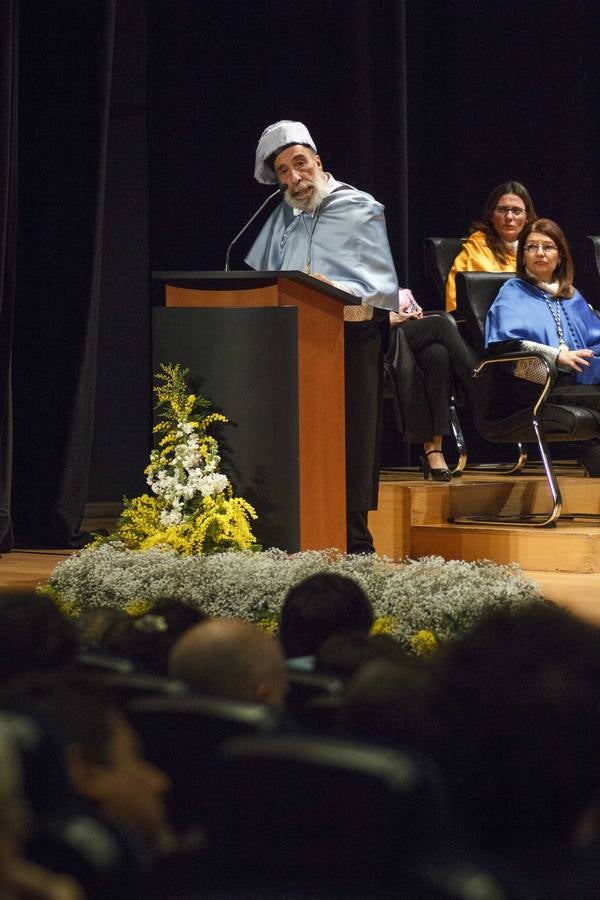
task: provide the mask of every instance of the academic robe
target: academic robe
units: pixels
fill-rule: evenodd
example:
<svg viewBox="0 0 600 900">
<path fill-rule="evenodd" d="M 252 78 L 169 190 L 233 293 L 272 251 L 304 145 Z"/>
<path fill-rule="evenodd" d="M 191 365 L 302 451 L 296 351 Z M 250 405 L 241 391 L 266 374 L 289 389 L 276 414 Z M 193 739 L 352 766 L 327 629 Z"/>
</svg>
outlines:
<svg viewBox="0 0 600 900">
<path fill-rule="evenodd" d="M 308 262 L 311 272 L 323 275 L 362 299 L 371 306 L 396 311 L 398 304 L 398 284 L 386 230 L 383 205 L 370 195 L 344 183 L 337 182 L 329 176 L 334 189 L 321 203 L 317 213 L 296 212 L 283 200 L 266 222 L 246 258 L 246 263 L 255 270 L 292 270 L 305 271 Z"/>
<path fill-rule="evenodd" d="M 347 511 L 366 511 L 377 507 L 378 482 L 383 396 L 383 348 L 389 329 L 389 311 L 398 307 L 398 283 L 386 230 L 383 206 L 370 195 L 329 176 L 330 194 L 324 198 L 315 214 L 295 211 L 283 200 L 266 222 L 246 258 L 246 263 L 255 270 L 306 270 L 308 263 L 311 272 L 324 275 L 338 286 L 361 298 L 364 303 L 376 308 L 372 320 L 345 323 L 346 453 Z"/>
<path fill-rule="evenodd" d="M 541 288 L 515 276 L 504 283 L 487 315 L 485 331 L 485 341 L 486 347 L 502 341 L 527 340 L 558 348 L 559 340 L 557 325 Z M 600 320 L 576 289 L 573 298 L 560 298 L 559 305 L 564 339 L 570 349 L 591 349 L 595 356 L 589 360 L 590 366 L 580 373 L 568 371 L 574 383 L 585 384 L 598 384 L 600 380 Z M 556 301 L 550 298 L 552 308 L 556 311 Z"/>
</svg>

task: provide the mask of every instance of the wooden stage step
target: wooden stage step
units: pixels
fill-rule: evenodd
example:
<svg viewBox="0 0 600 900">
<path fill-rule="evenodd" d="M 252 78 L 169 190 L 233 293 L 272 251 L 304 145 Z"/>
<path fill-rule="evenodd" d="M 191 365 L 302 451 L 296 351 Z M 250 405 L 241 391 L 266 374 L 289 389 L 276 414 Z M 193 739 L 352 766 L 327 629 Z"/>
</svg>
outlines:
<svg viewBox="0 0 600 900">
<path fill-rule="evenodd" d="M 378 553 L 397 559 L 427 555 L 439 555 L 447 559 L 463 559 L 469 561 L 485 558 L 501 564 L 515 562 L 526 570 L 600 573 L 600 480 L 587 478 L 571 468 L 565 468 L 564 473 L 558 472 L 564 514 L 584 514 L 599 517 L 595 519 L 562 519 L 552 528 L 449 524 L 448 517 L 464 515 L 533 513 L 551 509 L 551 505 L 544 476 L 535 472 L 511 476 L 467 473 L 449 483 L 426 482 L 418 473 L 382 473 L 379 509 L 370 515 L 369 521 Z"/>
</svg>

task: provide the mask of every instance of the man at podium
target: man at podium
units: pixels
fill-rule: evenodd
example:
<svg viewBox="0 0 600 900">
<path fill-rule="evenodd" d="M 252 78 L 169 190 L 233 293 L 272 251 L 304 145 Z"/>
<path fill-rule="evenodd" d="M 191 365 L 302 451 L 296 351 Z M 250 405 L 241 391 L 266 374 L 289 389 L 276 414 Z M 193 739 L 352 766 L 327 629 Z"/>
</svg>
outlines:
<svg viewBox="0 0 600 900">
<path fill-rule="evenodd" d="M 351 553 L 375 552 L 367 523 L 368 511 L 377 507 L 383 392 L 383 352 L 389 326 L 389 311 L 398 308 L 398 283 L 387 236 L 383 206 L 370 195 L 336 179 L 324 170 L 313 139 L 303 123 L 285 120 L 270 125 L 264 130 L 256 150 L 255 177 L 260 183 L 285 185 L 284 200 L 269 217 L 246 258 L 246 263 L 256 270 L 293 270 L 305 272 L 361 299 L 361 304 L 345 306 L 345 336 L 347 550 Z"/>
</svg>

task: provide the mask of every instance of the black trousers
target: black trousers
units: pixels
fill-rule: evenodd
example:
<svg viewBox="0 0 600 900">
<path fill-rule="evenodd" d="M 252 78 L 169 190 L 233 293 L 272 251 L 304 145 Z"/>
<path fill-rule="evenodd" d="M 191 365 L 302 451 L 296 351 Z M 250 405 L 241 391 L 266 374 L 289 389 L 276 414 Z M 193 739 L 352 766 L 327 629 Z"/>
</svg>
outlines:
<svg viewBox="0 0 600 900">
<path fill-rule="evenodd" d="M 375 308 L 373 319 L 363 322 L 347 322 L 344 328 L 345 350 L 345 407 L 346 429 L 346 498 L 348 511 L 366 511 L 377 508 L 383 414 L 383 357 L 389 329 L 389 312 Z"/>
<path fill-rule="evenodd" d="M 456 381 L 460 385 L 465 397 L 470 399 L 472 386 L 471 372 L 475 364 L 475 357 L 460 335 L 456 326 L 446 315 L 430 315 L 420 319 L 411 319 L 396 327 L 402 328 L 404 335 L 423 374 L 425 393 L 428 401 L 431 425 L 430 439 L 434 435 L 445 435 L 450 433 L 449 410 L 449 399 L 455 388 Z"/>
</svg>

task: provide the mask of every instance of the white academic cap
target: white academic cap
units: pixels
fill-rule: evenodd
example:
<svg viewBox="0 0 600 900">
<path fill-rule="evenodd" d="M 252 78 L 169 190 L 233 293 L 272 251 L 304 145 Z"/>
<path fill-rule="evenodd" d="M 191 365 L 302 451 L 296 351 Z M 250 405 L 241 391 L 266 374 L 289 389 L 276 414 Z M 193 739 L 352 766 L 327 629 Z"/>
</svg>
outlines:
<svg viewBox="0 0 600 900">
<path fill-rule="evenodd" d="M 254 176 L 256 180 L 264 184 L 277 184 L 277 179 L 275 173 L 267 161 L 276 152 L 294 144 L 306 145 L 312 148 L 315 153 L 317 152 L 314 142 L 306 126 L 301 122 L 286 120 L 281 120 L 265 128 L 257 145 Z"/>
</svg>

